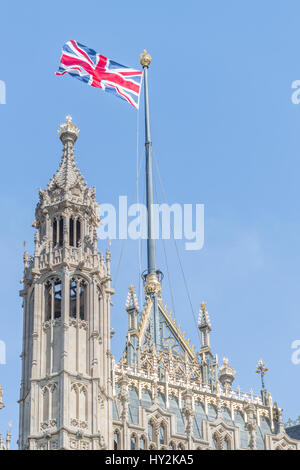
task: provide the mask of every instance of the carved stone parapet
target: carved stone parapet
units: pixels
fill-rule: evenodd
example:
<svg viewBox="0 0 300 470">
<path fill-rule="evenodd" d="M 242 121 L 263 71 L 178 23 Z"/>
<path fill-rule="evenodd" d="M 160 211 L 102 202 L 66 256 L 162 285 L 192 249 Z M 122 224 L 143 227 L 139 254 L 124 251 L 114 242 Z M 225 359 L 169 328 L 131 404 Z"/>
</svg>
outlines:
<svg viewBox="0 0 300 470">
<path fill-rule="evenodd" d="M 71 419 L 71 423 L 70 421 L 71 426 L 83 429 L 87 429 L 88 425 L 87 421 L 80 420 L 76 418 Z"/>
<path fill-rule="evenodd" d="M 47 430 L 51 428 L 55 428 L 57 426 L 57 422 L 56 419 L 51 419 L 50 421 L 46 421 L 42 422 L 40 426 L 42 431 L 43 431 Z"/>
<path fill-rule="evenodd" d="M 70 318 L 69 323 L 70 326 L 79 327 L 77 328 L 87 330 L 88 326 L 88 322 L 84 320 L 72 318 Z"/>
<path fill-rule="evenodd" d="M 45 331 L 52 326 L 53 327 L 57 327 L 62 325 L 62 321 L 59 317 L 58 319 L 48 320 L 43 323 L 42 327 L 44 331 Z"/>
</svg>

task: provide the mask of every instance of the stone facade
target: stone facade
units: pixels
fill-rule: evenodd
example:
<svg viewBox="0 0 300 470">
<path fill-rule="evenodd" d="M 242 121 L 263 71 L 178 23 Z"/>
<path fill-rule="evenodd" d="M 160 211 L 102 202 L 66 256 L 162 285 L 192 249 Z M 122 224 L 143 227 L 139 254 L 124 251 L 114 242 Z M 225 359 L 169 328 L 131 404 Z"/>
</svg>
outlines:
<svg viewBox="0 0 300 470">
<path fill-rule="evenodd" d="M 35 219 L 35 247 L 33 257 L 25 252 L 22 296 L 24 313 L 19 445 L 19 449 L 178 449 L 300 449 L 300 443 L 287 435 L 283 428 L 280 408 L 265 391 L 261 396 L 232 389 L 235 372 L 226 358 L 221 366 L 210 347 L 211 326 L 205 303 L 201 305 L 198 324 L 202 347 L 198 354 L 162 301 L 160 273 L 145 275 L 145 309 L 141 311 L 132 285 L 129 291 L 126 305 L 128 328 L 124 356 L 116 364 L 110 350 L 110 310 L 111 302 L 110 251 L 104 256 L 97 248 L 97 228 L 99 221 L 99 207 L 95 199 L 95 189 L 89 189 L 76 166 L 73 150 L 79 131 L 67 116 L 67 122 L 59 127 L 59 135 L 63 145 L 63 155 L 60 167 L 44 191 L 40 190 Z"/>
<path fill-rule="evenodd" d="M 68 116 L 66 123 L 59 128 L 59 135 L 64 147 L 60 167 L 44 191 L 40 190 L 34 225 L 36 230 L 34 255 L 29 257 L 26 251 L 24 257 L 24 286 L 20 293 L 23 299 L 24 319 L 23 331 L 22 378 L 20 397 L 20 416 L 19 449 L 100 449 L 109 444 L 112 431 L 110 327 L 110 299 L 113 292 L 110 285 L 110 252 L 106 251 L 106 257 L 99 253 L 97 247 L 97 226 L 99 222 L 99 207 L 95 199 L 95 189 L 88 188 L 75 163 L 73 149 L 79 131 Z"/>
</svg>

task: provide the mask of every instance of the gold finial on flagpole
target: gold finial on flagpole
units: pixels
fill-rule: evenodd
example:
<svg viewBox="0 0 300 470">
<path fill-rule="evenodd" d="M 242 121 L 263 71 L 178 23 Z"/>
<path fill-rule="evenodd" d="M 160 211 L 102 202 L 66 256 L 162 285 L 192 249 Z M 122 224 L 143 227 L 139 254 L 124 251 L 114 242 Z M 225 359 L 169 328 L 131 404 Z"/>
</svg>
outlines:
<svg viewBox="0 0 300 470">
<path fill-rule="evenodd" d="M 145 50 L 144 51 L 140 56 L 140 64 L 144 67 L 149 67 L 150 63 L 151 65 L 152 58 L 149 53 Z"/>
</svg>

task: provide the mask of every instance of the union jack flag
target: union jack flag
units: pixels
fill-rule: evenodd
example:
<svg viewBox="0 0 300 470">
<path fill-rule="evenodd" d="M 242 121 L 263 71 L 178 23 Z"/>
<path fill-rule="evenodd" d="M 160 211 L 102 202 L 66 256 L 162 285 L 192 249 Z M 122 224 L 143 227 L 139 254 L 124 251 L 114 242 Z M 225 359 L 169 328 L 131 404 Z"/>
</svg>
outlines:
<svg viewBox="0 0 300 470">
<path fill-rule="evenodd" d="M 59 68 L 55 75 L 63 75 L 67 73 L 87 83 L 91 86 L 98 87 L 107 92 L 109 92 L 125 100 L 138 109 L 142 78 L 143 72 L 120 64 L 107 58 L 91 49 L 73 40 L 70 40 L 64 44 L 60 61 Z"/>
</svg>

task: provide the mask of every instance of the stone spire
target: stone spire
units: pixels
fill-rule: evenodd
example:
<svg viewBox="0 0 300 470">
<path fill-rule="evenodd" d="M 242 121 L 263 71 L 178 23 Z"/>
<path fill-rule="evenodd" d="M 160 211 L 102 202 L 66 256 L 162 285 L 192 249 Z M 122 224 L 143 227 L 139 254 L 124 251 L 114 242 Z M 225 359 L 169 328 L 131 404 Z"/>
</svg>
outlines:
<svg viewBox="0 0 300 470">
<path fill-rule="evenodd" d="M 128 328 L 126 349 L 127 351 L 127 360 L 128 364 L 132 366 L 138 359 L 137 355 L 138 341 L 137 333 L 138 335 L 138 322 L 139 308 L 138 301 L 136 295 L 134 291 L 134 287 L 132 284 L 129 288 L 129 292 L 127 297 L 126 306 L 126 310 L 128 314 Z"/>
<path fill-rule="evenodd" d="M 206 309 L 206 303 L 202 301 L 201 305 L 198 320 L 198 329 L 205 328 L 209 329 L 210 332 L 211 330 L 211 326 L 210 319 L 208 313 Z"/>
<path fill-rule="evenodd" d="M 76 125 L 72 122 L 72 118 L 68 115 L 65 123 L 60 125 L 58 132 L 59 135 L 64 147 L 62 158 L 59 168 L 50 181 L 48 185 L 48 190 L 53 190 L 57 188 L 67 190 L 77 185 L 82 189 L 86 188 L 87 185 L 82 175 L 76 165 L 74 154 L 74 145 L 80 132 Z"/>
<path fill-rule="evenodd" d="M 129 290 L 126 302 L 126 310 L 128 311 L 132 309 L 137 309 L 135 310 L 139 311 L 139 307 L 138 302 L 136 295 L 134 291 L 134 287 L 132 284 L 129 288 Z"/>
<path fill-rule="evenodd" d="M 205 353 L 207 352 L 211 354 L 210 349 L 210 339 L 211 325 L 208 313 L 206 309 L 206 303 L 202 301 L 201 305 L 198 320 L 198 327 L 200 331 L 201 337 L 201 353 Z"/>
</svg>

